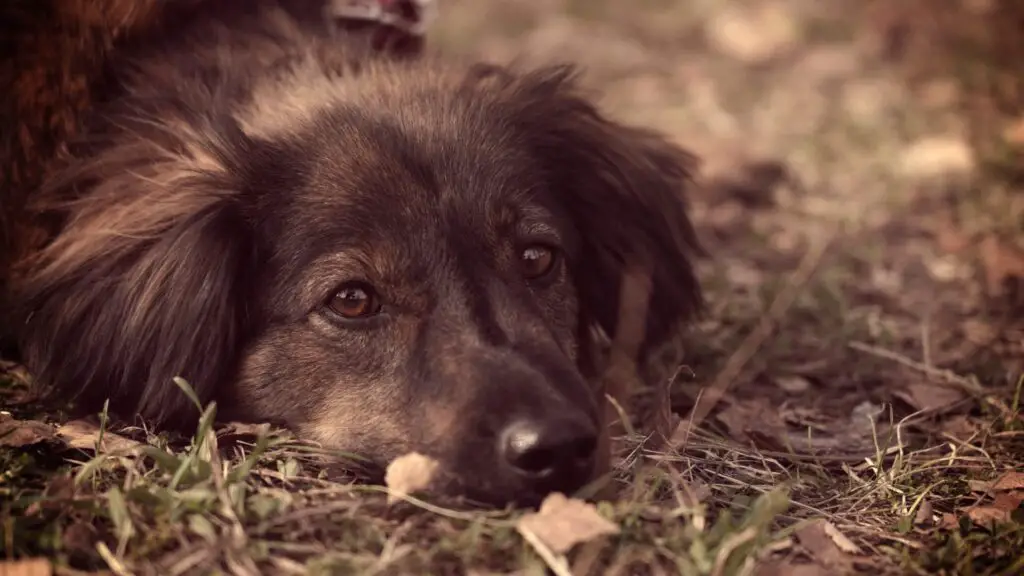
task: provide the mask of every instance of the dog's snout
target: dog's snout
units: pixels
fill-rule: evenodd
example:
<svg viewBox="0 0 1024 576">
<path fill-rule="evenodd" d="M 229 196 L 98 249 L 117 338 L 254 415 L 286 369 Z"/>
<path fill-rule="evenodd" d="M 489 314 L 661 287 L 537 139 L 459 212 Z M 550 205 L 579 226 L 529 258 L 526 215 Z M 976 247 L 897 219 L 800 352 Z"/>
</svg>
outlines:
<svg viewBox="0 0 1024 576">
<path fill-rule="evenodd" d="M 589 479 L 594 465 L 597 443 L 597 430 L 584 420 L 563 417 L 552 419 L 518 419 L 505 428 L 499 438 L 499 448 L 503 463 L 507 466 L 526 483 L 537 489 L 554 490 L 570 492 L 581 486 Z"/>
</svg>

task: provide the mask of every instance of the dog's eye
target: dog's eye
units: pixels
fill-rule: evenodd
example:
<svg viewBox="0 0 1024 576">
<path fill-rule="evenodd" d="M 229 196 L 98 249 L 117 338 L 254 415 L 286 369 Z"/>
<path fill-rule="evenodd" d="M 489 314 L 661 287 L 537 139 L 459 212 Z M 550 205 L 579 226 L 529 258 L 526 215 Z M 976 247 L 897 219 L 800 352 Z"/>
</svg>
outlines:
<svg viewBox="0 0 1024 576">
<path fill-rule="evenodd" d="M 375 315 L 380 312 L 381 304 L 376 292 L 370 287 L 361 283 L 351 283 L 341 286 L 328 303 L 328 307 L 334 312 L 347 319 L 355 319 L 364 318 Z"/>
<path fill-rule="evenodd" d="M 541 278 L 548 274 L 553 270 L 557 260 L 557 256 L 554 249 L 543 245 L 530 245 L 520 252 L 519 258 L 521 271 L 524 277 L 529 280 L 533 280 Z"/>
</svg>

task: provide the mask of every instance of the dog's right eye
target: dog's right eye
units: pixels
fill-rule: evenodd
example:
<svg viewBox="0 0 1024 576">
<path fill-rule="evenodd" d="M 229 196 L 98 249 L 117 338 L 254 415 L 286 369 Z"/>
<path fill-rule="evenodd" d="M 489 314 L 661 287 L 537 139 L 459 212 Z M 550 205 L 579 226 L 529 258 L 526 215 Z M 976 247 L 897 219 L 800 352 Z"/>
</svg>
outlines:
<svg viewBox="0 0 1024 576">
<path fill-rule="evenodd" d="M 373 288 L 363 283 L 353 283 L 343 284 L 326 304 L 331 311 L 346 319 L 357 319 L 366 318 L 378 314 L 381 309 L 381 302 Z"/>
</svg>

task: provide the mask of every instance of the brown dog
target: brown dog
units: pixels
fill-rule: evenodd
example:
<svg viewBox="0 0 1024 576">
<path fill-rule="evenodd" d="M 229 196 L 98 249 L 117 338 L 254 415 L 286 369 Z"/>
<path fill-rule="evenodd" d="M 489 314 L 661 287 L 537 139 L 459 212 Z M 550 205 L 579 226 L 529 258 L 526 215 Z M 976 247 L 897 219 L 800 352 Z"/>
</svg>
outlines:
<svg viewBox="0 0 1024 576">
<path fill-rule="evenodd" d="M 592 478 L 598 421 L 594 327 L 614 335 L 620 278 L 625 265 L 641 262 L 651 270 L 653 289 L 644 352 L 657 348 L 701 307 L 701 295 L 689 260 L 699 249 L 682 200 L 694 158 L 658 135 L 605 119 L 579 92 L 570 67 L 526 69 L 380 58 L 318 25 L 289 3 L 207 1 L 207 9 L 172 18 L 123 46 L 105 81 L 110 90 L 86 112 L 66 160 L 51 172 L 37 198 L 55 232 L 50 242 L 19 263 L 12 293 L 20 353 L 40 384 L 92 412 L 109 398 L 112 411 L 170 428 L 192 426 L 196 410 L 171 381 L 179 375 L 230 418 L 278 423 L 333 448 L 364 454 L 382 464 L 409 450 L 431 455 L 447 470 L 448 490 L 489 502 L 534 502 L 551 490 L 572 491 Z"/>
</svg>

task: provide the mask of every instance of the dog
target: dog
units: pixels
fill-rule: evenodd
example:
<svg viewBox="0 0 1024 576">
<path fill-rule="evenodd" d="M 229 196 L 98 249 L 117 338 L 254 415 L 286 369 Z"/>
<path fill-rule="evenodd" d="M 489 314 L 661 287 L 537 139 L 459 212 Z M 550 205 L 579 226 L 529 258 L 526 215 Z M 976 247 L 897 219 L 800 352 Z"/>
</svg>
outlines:
<svg viewBox="0 0 1024 576">
<path fill-rule="evenodd" d="M 676 335 L 704 306 L 693 259 L 703 252 L 687 213 L 686 193 L 698 160 L 660 134 L 614 121 L 596 109 L 570 65 L 474 64 L 431 56 L 401 59 L 380 54 L 316 19 L 318 3 L 258 1 L 192 0 L 192 8 L 159 18 L 147 31 L 123 42 L 106 61 L 100 94 L 80 116 L 79 127 L 31 200 L 33 216 L 49 231 L 47 241 L 16 261 L 7 296 L 20 356 L 41 388 L 89 413 L 108 407 L 118 417 L 139 417 L 158 428 L 188 430 L 199 414 L 172 380 L 181 376 L 226 419 L 277 424 L 331 449 L 359 454 L 382 466 L 401 454 L 418 451 L 439 461 L 445 480 L 439 490 L 485 503 L 535 503 L 552 491 L 570 493 L 593 479 L 601 416 L 599 347 L 593 333 L 615 334 L 621 276 L 632 265 L 648 270 L 652 292 L 640 356 L 648 355 Z"/>
</svg>

